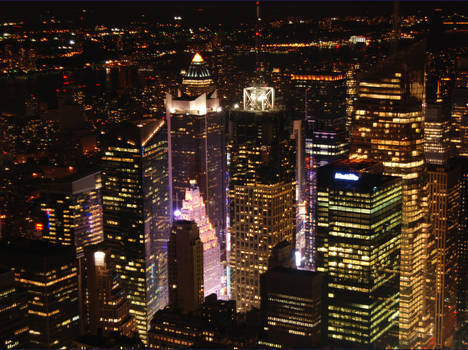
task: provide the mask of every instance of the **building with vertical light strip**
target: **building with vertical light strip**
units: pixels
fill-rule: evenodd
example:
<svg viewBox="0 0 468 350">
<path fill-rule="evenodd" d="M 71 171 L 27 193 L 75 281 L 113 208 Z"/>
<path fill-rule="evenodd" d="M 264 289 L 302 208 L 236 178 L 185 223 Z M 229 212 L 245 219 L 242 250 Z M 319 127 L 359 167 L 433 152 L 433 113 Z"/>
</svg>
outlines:
<svg viewBox="0 0 468 350">
<path fill-rule="evenodd" d="M 147 332 L 151 319 L 156 311 L 166 306 L 168 302 L 167 273 L 167 242 L 169 238 L 169 218 L 167 136 L 165 122 L 161 120 L 147 119 L 147 120 L 123 122 L 112 127 L 102 137 L 101 142 L 103 169 L 102 175 L 103 191 L 103 202 L 105 245 L 111 249 L 111 261 L 122 280 L 124 289 L 130 302 L 130 314 L 135 318 L 139 334 L 143 342 L 147 343 Z"/>
<path fill-rule="evenodd" d="M 200 54 L 196 53 L 193 58 L 178 90 L 177 95 L 166 94 L 165 104 L 168 132 L 171 203 L 171 221 L 173 217 L 173 212 L 181 208 L 185 195 L 185 190 L 190 187 L 190 180 L 196 180 L 205 204 L 208 217 L 215 228 L 221 249 L 222 261 L 226 262 L 225 241 L 226 215 L 225 154 L 225 128 L 224 115 L 221 111 L 220 100 L 206 63 Z"/>
<path fill-rule="evenodd" d="M 318 172 L 317 231 L 317 271 L 326 273 L 328 277 L 328 296 L 325 302 L 327 309 L 325 317 L 325 327 L 329 343 L 344 347 L 358 346 L 367 348 L 377 346 L 383 347 L 398 345 L 397 333 L 398 325 L 400 239 L 401 225 L 402 187 L 401 178 L 368 173 L 350 172 L 348 167 L 337 162 L 320 168 Z"/>
<path fill-rule="evenodd" d="M 348 134 L 346 130 L 346 78 L 344 74 L 330 72 L 328 73 L 306 74 L 292 74 L 291 78 L 295 85 L 297 96 L 297 105 L 304 106 L 305 114 L 304 128 L 305 140 L 305 146 L 304 150 L 305 156 L 305 228 L 304 247 L 301 253 L 301 268 L 315 270 L 315 257 L 316 253 L 315 244 L 315 224 L 316 190 L 316 173 L 318 168 L 335 160 L 346 157 L 349 151 Z"/>
<path fill-rule="evenodd" d="M 351 135 L 351 157 L 370 158 L 382 163 L 384 175 L 400 176 L 403 181 L 403 196 L 401 254 L 400 303 L 399 320 L 400 346 L 407 348 L 427 346 L 431 341 L 433 330 L 431 317 L 433 310 L 431 303 L 433 292 L 430 279 L 433 275 L 431 271 L 431 257 L 433 245 L 428 222 L 427 181 L 425 170 L 424 145 L 424 117 L 422 108 L 423 96 L 423 47 L 419 44 L 390 58 L 376 66 L 373 71 L 361 74 L 359 80 L 358 93 Z"/>
<path fill-rule="evenodd" d="M 204 296 L 206 297 L 211 294 L 216 294 L 218 298 L 226 298 L 226 286 L 221 259 L 220 247 L 215 230 L 206 213 L 206 206 L 201 195 L 198 187 L 194 181 L 192 181 L 189 188 L 186 189 L 185 198 L 180 209 L 175 218 L 178 220 L 183 220 L 194 221 L 198 227 L 200 239 L 203 245 L 203 263 L 204 285 Z"/>
<path fill-rule="evenodd" d="M 230 210 L 230 236 L 231 248 L 229 259 L 231 296 L 236 302 L 238 312 L 248 312 L 252 307 L 260 307 L 260 275 L 267 271 L 269 257 L 274 246 L 284 240 L 294 243 L 296 227 L 295 174 L 294 166 L 295 162 L 294 143 L 290 138 L 292 123 L 284 111 L 274 109 L 273 88 L 245 89 L 244 109 L 231 111 L 229 120 L 230 138 L 229 144 L 230 160 L 229 206 Z"/>
</svg>

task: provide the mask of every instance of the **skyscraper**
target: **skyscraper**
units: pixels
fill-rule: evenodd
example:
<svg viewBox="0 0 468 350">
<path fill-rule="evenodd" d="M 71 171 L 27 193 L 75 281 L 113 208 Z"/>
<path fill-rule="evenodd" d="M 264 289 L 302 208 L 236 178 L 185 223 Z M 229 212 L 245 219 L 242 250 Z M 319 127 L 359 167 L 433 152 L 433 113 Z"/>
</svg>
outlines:
<svg viewBox="0 0 468 350">
<path fill-rule="evenodd" d="M 193 180 L 190 184 L 190 188 L 187 187 L 181 209 L 176 214 L 176 219 L 183 220 L 194 221 L 198 227 L 200 239 L 203 245 L 203 264 L 204 286 L 204 296 L 206 297 L 211 294 L 215 294 L 219 297 L 226 297 L 226 290 L 220 252 L 220 247 L 215 230 L 206 213 L 206 207 L 199 189 Z"/>
<path fill-rule="evenodd" d="M 431 223 L 435 238 L 435 333 L 435 348 L 452 348 L 457 322 L 457 272 L 459 268 L 457 258 L 457 243 L 459 232 L 460 204 L 460 171 L 455 158 L 440 165 L 429 165 L 428 169 L 430 196 Z"/>
<path fill-rule="evenodd" d="M 205 62 L 198 53 L 194 57 L 184 77 L 177 97 L 166 93 L 166 116 L 168 128 L 168 133 L 170 177 L 170 188 L 172 204 L 171 219 L 174 211 L 181 208 L 186 189 L 190 187 L 190 180 L 196 180 L 205 203 L 208 217 L 215 228 L 221 249 L 222 259 L 225 262 L 225 232 L 226 220 L 225 205 L 226 197 L 225 174 L 225 130 L 224 115 L 221 111 L 220 102 Z"/>
<path fill-rule="evenodd" d="M 400 179 L 396 177 L 350 171 L 346 164 L 337 162 L 320 168 L 318 172 L 317 231 L 317 271 L 328 273 L 328 291 L 326 321 L 329 342 L 342 346 L 357 346 L 366 347 L 396 345 L 398 339 L 387 340 L 392 331 L 396 334 L 398 322 L 400 242 L 402 185 Z"/>
<path fill-rule="evenodd" d="M 84 257 L 86 269 L 86 325 L 86 333 L 96 335 L 108 336 L 114 332 L 128 337 L 132 337 L 136 331 L 136 324 L 134 319 L 129 315 L 129 302 L 123 289 L 121 279 L 115 272 L 111 259 L 111 252 L 110 248 L 104 248 L 102 244 L 87 246 L 84 251 Z"/>
<path fill-rule="evenodd" d="M 167 132 L 164 121 L 151 119 L 123 122 L 112 127 L 101 137 L 103 169 L 102 174 L 105 245 L 111 248 L 112 263 L 123 282 L 123 286 L 130 302 L 130 314 L 135 318 L 139 334 L 143 342 L 147 342 L 147 332 L 152 317 L 157 310 L 166 306 L 168 301 L 167 276 L 167 243 L 169 236 L 168 162 L 167 153 Z"/>
<path fill-rule="evenodd" d="M 403 198 L 401 252 L 400 305 L 399 319 L 400 347 L 426 346 L 431 338 L 431 316 L 433 308 L 430 303 L 433 290 L 428 281 L 431 276 L 430 265 L 430 258 L 433 245 L 428 224 L 427 191 L 427 179 L 425 174 L 424 143 L 423 123 L 424 119 L 422 108 L 423 96 L 423 46 L 419 44 L 399 53 L 377 65 L 373 71 L 362 74 L 359 79 L 358 93 L 351 135 L 351 157 L 371 158 L 383 164 L 383 174 L 402 177 L 403 183 Z"/>
<path fill-rule="evenodd" d="M 82 256 L 84 247 L 88 245 L 95 244 L 103 241 L 103 224 L 102 209 L 101 186 L 101 175 L 98 171 L 85 175 L 74 176 L 73 178 L 55 182 L 45 186 L 40 195 L 41 205 L 41 211 L 44 213 L 47 229 L 45 229 L 42 238 L 53 243 L 57 243 L 63 245 L 70 245 L 75 247 L 77 256 Z"/>
<path fill-rule="evenodd" d="M 425 112 L 424 135 L 424 150 L 427 163 L 440 165 L 445 164 L 448 159 L 453 155 L 451 151 L 452 149 L 450 141 L 450 120 L 449 111 L 445 110 L 443 105 L 439 104 L 427 105 Z"/>
<path fill-rule="evenodd" d="M 16 284 L 26 291 L 27 307 L 27 319 L 29 327 L 29 338 L 31 346 L 37 348 L 58 348 L 70 346 L 74 337 L 78 335 L 78 322 L 79 318 L 78 303 L 78 288 L 77 267 L 75 253 L 73 247 L 66 247 L 42 241 L 20 239 L 12 242 L 4 242 L 0 247 L 0 265 L 9 268 L 13 271 Z"/>
<path fill-rule="evenodd" d="M 295 162 L 294 145 L 290 138 L 292 123 L 284 111 L 274 109 L 274 89 L 267 87 L 257 88 L 253 87 L 244 90 L 244 110 L 231 111 L 229 123 L 230 137 L 229 151 L 230 161 L 229 205 L 230 211 L 230 252 L 229 259 L 231 296 L 235 300 L 238 312 L 245 312 L 260 305 L 260 275 L 267 270 L 269 254 L 276 244 L 284 240 L 294 243 L 296 225 L 295 192 L 295 175 L 294 166 Z"/>
<path fill-rule="evenodd" d="M 259 345 L 275 348 L 313 348 L 320 345 L 322 333 L 322 311 L 326 288 L 325 274 L 282 267 L 276 267 L 269 270 L 261 276 L 261 311 L 264 334 L 259 341 Z"/>
<path fill-rule="evenodd" d="M 25 291 L 20 288 L 15 284 L 13 272 L 8 269 L 0 268 L 0 347 L 5 349 L 18 348 L 27 348 L 29 345 L 29 327 L 27 321 L 27 303 Z"/>
<path fill-rule="evenodd" d="M 305 246 L 302 253 L 301 267 L 310 270 L 315 269 L 315 214 L 317 197 L 316 192 L 316 173 L 318 168 L 333 161 L 347 156 L 349 149 L 348 135 L 346 129 L 346 80 L 344 75 L 339 73 L 318 73 L 305 75 L 292 75 L 292 80 L 295 81 L 296 89 L 301 88 L 305 91 L 304 103 L 305 115 L 304 127 L 305 139 Z M 302 103 L 303 99 L 299 99 L 298 103 Z"/>
<path fill-rule="evenodd" d="M 203 302 L 204 298 L 203 259 L 203 244 L 200 238 L 198 226 L 194 221 L 178 220 L 173 223 L 168 247 L 169 253 L 169 290 L 170 304 L 179 310 L 183 313 L 188 313 L 197 310 Z"/>
</svg>

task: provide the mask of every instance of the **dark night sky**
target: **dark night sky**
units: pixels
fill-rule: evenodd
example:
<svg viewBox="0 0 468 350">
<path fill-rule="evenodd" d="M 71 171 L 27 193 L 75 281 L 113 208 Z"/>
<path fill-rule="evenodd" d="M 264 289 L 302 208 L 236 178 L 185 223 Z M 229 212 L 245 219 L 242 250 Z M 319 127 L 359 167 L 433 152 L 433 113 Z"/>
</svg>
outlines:
<svg viewBox="0 0 468 350">
<path fill-rule="evenodd" d="M 255 1 L 128 1 L 69 1 L 54 1 L 50 2 L 36 1 L 23 2 L 19 1 L 0 3 L 0 18 L 11 19 L 32 19 L 37 18 L 37 14 L 50 10 L 52 14 L 65 18 L 74 19 L 78 18 L 83 8 L 88 10 L 87 19 L 91 22 L 123 23 L 140 18 L 143 13 L 146 19 L 167 22 L 176 15 L 182 16 L 185 21 L 199 24 L 208 23 L 234 23 L 253 21 L 255 17 Z M 391 15 L 393 7 L 393 1 L 271 1 L 261 1 L 261 16 L 267 20 L 280 18 L 284 19 L 288 16 L 299 16 L 305 18 L 319 18 L 323 16 L 364 15 L 372 16 L 384 15 Z M 468 5 L 466 1 L 400 1 L 400 11 L 402 15 L 416 13 L 419 9 L 423 13 L 428 13 L 435 8 L 441 8 L 451 12 L 456 11 L 467 14 Z"/>
</svg>

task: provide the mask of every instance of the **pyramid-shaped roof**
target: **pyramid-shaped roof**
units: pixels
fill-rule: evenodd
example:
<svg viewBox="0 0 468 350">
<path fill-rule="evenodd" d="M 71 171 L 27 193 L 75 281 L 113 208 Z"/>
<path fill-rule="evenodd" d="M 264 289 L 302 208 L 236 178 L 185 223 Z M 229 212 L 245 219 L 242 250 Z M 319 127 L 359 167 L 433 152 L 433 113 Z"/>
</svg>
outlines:
<svg viewBox="0 0 468 350">
<path fill-rule="evenodd" d="M 186 74 L 183 79 L 192 80 L 202 80 L 211 79 L 211 75 L 209 71 L 206 66 L 206 63 L 200 54 L 197 52 L 194 56 L 190 64 Z"/>
</svg>

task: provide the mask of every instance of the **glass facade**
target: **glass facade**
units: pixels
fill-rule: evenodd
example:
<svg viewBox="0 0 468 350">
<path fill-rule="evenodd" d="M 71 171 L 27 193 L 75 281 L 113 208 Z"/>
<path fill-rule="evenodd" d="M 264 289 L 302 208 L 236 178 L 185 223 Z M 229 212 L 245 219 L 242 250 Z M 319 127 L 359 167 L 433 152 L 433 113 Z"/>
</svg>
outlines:
<svg viewBox="0 0 468 350">
<path fill-rule="evenodd" d="M 373 71 L 360 75 L 351 134 L 351 157 L 360 158 L 371 158 L 383 164 L 383 174 L 402 177 L 403 183 L 403 198 L 401 252 L 400 307 L 400 346 L 405 347 L 427 346 L 433 334 L 432 320 L 433 308 L 431 304 L 433 299 L 433 291 L 430 280 L 433 275 L 431 257 L 433 253 L 433 241 L 430 230 L 428 216 L 427 181 L 424 152 L 424 118 L 422 106 L 423 98 L 423 69 L 422 46 L 415 46 L 392 57 L 377 66 Z"/>
<path fill-rule="evenodd" d="M 318 170 L 317 230 L 317 271 L 328 273 L 328 296 L 326 300 L 327 308 L 325 326 L 329 342 L 345 346 L 361 346 L 370 347 L 376 345 L 384 346 L 397 344 L 397 339 L 391 339 L 391 331 L 395 334 L 398 323 L 399 279 L 402 185 L 398 178 L 375 174 L 339 172 L 343 169 L 328 165 Z"/>
<path fill-rule="evenodd" d="M 164 121 L 149 119 L 144 121 L 126 122 L 117 125 L 106 134 L 102 135 L 103 187 L 103 204 L 105 244 L 112 249 L 112 262 L 121 278 L 130 303 L 130 314 L 135 318 L 139 334 L 143 342 L 147 343 L 147 332 L 152 317 L 157 310 L 166 306 L 168 302 L 167 255 L 167 242 L 169 238 L 169 220 L 167 131 Z"/>
</svg>

